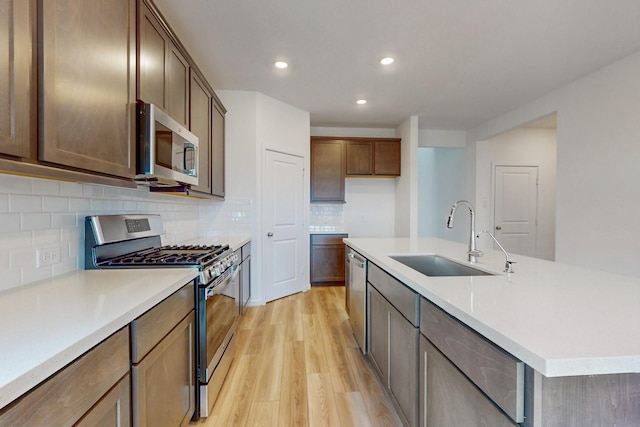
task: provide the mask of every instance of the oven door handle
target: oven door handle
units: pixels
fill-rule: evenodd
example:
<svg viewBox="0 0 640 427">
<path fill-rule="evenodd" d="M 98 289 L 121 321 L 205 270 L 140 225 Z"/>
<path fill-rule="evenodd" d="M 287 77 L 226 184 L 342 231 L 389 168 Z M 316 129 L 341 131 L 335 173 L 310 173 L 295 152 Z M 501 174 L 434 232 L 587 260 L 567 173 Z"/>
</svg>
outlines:
<svg viewBox="0 0 640 427">
<path fill-rule="evenodd" d="M 227 284 L 235 279 L 238 275 L 240 271 L 240 265 L 233 265 L 229 268 L 232 270 L 232 274 L 225 278 L 223 281 L 216 285 L 211 287 L 207 287 L 205 290 L 205 300 L 212 296 L 221 293 L 223 289 L 227 287 Z"/>
</svg>

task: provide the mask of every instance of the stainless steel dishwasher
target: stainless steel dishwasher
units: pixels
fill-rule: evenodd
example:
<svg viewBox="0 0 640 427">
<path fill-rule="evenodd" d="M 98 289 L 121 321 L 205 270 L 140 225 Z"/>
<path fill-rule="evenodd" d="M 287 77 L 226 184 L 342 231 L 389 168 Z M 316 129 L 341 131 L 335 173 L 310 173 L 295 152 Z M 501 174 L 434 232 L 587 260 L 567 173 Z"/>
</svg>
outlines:
<svg viewBox="0 0 640 427">
<path fill-rule="evenodd" d="M 365 323 L 366 315 L 366 259 L 352 249 L 347 247 L 348 273 L 346 278 L 347 284 L 349 303 L 349 319 L 353 333 L 359 345 L 362 352 L 366 354 L 366 321 Z"/>
</svg>

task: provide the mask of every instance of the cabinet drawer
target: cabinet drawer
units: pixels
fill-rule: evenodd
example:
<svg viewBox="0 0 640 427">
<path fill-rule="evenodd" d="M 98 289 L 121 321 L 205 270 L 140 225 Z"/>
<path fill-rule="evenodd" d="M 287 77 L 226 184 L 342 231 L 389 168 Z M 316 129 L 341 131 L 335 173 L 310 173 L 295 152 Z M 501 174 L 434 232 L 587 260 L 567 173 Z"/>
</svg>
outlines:
<svg viewBox="0 0 640 427">
<path fill-rule="evenodd" d="M 2 410 L 0 417 L 0 426 L 14 426 L 18 425 L 39 426 L 73 425 L 99 401 L 115 384 L 129 372 L 129 353 L 128 328 L 125 327 L 29 392 Z"/>
<path fill-rule="evenodd" d="M 419 295 L 408 287 L 385 272 L 374 264 L 370 262 L 368 264 L 367 279 L 401 314 L 415 326 L 419 327 Z"/>
<path fill-rule="evenodd" d="M 515 421 L 524 422 L 524 363 L 518 360 L 445 312 L 424 298 L 420 300 L 420 331 L 427 338 L 478 387 Z"/>
<path fill-rule="evenodd" d="M 165 336 L 185 317 L 195 308 L 195 296 L 194 283 L 192 282 L 174 293 L 159 304 L 131 323 L 131 360 L 133 364 L 137 363 Z"/>
</svg>

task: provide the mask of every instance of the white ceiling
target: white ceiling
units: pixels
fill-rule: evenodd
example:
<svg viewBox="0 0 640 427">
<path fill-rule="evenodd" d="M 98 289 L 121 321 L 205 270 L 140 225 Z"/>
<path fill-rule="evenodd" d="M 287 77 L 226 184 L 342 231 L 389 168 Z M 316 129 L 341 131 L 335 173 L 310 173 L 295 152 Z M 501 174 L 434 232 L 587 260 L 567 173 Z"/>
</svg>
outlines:
<svg viewBox="0 0 640 427">
<path fill-rule="evenodd" d="M 309 112 L 313 126 L 394 127 L 413 114 L 419 116 L 420 128 L 465 130 L 532 100 L 640 49 L 640 1 L 635 0 L 154 0 L 161 11 L 215 89 L 257 91 Z M 385 68 L 377 62 L 386 55 L 394 56 L 397 62 Z M 272 64 L 277 59 L 287 60 L 291 66 L 285 70 L 275 69 Z M 355 104 L 357 98 L 366 98 L 369 102 L 362 107 Z"/>
</svg>

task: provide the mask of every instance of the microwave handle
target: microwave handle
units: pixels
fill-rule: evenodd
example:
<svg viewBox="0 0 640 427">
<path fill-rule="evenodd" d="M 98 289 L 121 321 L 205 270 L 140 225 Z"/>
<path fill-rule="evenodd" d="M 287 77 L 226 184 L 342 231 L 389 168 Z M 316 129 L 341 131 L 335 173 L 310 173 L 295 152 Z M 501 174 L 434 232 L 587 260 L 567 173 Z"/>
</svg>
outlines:
<svg viewBox="0 0 640 427">
<path fill-rule="evenodd" d="M 186 144 L 183 151 L 183 169 L 186 171 L 192 171 L 192 173 L 195 173 L 195 170 L 196 166 L 194 161 L 193 167 L 188 167 L 187 162 L 188 155 L 191 154 L 190 157 L 191 159 L 195 159 L 195 146 L 191 144 Z"/>
</svg>

